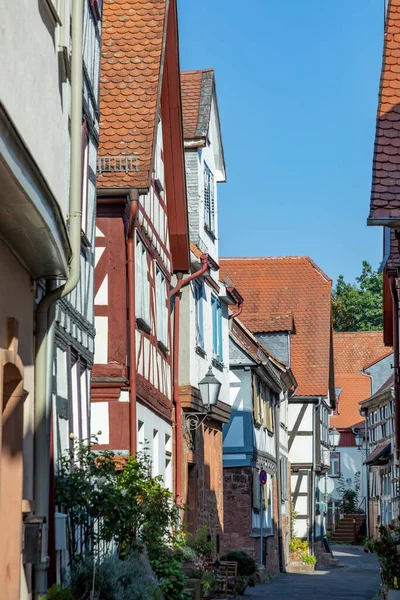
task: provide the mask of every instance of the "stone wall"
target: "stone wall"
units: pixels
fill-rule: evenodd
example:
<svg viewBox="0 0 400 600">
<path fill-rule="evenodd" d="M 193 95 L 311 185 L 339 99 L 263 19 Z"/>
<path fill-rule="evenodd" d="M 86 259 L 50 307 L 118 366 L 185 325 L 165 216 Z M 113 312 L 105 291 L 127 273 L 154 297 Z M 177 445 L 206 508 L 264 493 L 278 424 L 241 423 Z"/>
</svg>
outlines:
<svg viewBox="0 0 400 600">
<path fill-rule="evenodd" d="M 183 497 L 185 502 L 190 508 L 185 512 L 184 521 L 189 530 L 194 533 L 201 527 L 206 526 L 209 534 L 216 544 L 217 536 L 221 539 L 223 528 L 223 479 L 222 456 L 222 432 L 220 424 L 211 422 L 211 424 L 200 428 L 192 433 L 192 444 L 188 437 L 184 446 L 183 487 Z"/>
<path fill-rule="evenodd" d="M 233 467 L 224 469 L 224 532 L 221 549 L 223 553 L 235 550 L 241 550 L 248 553 L 259 563 L 260 559 L 260 536 L 251 537 L 252 525 L 252 467 Z M 269 574 L 279 573 L 279 545 L 278 522 L 278 509 L 277 478 L 274 476 L 273 504 L 274 535 L 265 538 L 264 547 L 266 553 L 265 558 L 266 569 Z M 284 537 L 289 523 L 285 516 L 282 529 Z"/>
</svg>

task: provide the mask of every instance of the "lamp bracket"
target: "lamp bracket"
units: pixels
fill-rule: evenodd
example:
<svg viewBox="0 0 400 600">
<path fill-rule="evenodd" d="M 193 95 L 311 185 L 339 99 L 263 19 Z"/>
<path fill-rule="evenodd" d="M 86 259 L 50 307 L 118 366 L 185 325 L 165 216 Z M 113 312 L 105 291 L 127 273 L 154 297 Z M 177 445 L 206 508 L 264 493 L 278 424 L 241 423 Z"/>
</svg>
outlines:
<svg viewBox="0 0 400 600">
<path fill-rule="evenodd" d="M 211 410 L 209 409 L 205 412 L 193 412 L 185 413 L 184 418 L 185 416 L 185 429 L 191 431 L 195 430 L 199 428 L 204 422 L 207 418 L 211 418 Z"/>
</svg>

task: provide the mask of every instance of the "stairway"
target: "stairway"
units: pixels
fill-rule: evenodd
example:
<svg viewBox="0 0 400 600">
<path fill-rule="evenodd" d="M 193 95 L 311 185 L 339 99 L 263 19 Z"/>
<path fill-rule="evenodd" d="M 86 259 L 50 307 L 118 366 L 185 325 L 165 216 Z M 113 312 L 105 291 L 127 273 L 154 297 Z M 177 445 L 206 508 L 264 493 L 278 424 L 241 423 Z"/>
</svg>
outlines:
<svg viewBox="0 0 400 600">
<path fill-rule="evenodd" d="M 356 537 L 362 528 L 365 522 L 366 518 L 364 514 L 356 514 L 352 515 L 344 515 L 344 517 L 339 523 L 335 531 L 332 535 L 331 540 L 334 543 L 345 543 L 352 544 L 356 542 Z"/>
</svg>

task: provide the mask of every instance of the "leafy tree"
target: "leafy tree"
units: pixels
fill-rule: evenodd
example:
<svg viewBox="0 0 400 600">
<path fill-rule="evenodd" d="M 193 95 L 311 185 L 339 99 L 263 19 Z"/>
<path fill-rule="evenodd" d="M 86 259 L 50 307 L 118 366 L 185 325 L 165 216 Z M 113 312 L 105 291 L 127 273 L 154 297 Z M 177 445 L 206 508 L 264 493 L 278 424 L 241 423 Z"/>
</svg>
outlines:
<svg viewBox="0 0 400 600">
<path fill-rule="evenodd" d="M 382 275 L 373 269 L 367 261 L 363 261 L 361 275 L 356 278 L 356 283 L 352 284 L 345 282 L 344 278 L 341 274 L 338 279 L 332 295 L 333 313 L 333 322 L 334 330 L 339 332 L 354 331 L 359 331 L 382 330 Z"/>
</svg>

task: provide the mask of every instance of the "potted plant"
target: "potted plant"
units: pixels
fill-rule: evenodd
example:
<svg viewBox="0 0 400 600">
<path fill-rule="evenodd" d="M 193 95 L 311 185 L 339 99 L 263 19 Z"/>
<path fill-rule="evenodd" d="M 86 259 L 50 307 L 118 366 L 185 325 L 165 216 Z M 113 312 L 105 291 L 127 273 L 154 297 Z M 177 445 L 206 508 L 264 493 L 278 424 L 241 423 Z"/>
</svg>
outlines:
<svg viewBox="0 0 400 600">
<path fill-rule="evenodd" d="M 400 525 L 389 524 L 388 526 L 382 524 L 379 528 L 379 538 L 371 538 L 365 544 L 364 551 L 373 553 L 378 557 L 381 567 L 380 572 L 381 576 L 383 597 L 386 597 L 391 600 L 400 599 L 400 582 L 398 579 L 400 571 L 400 556 L 399 552 L 400 546 Z"/>
</svg>

